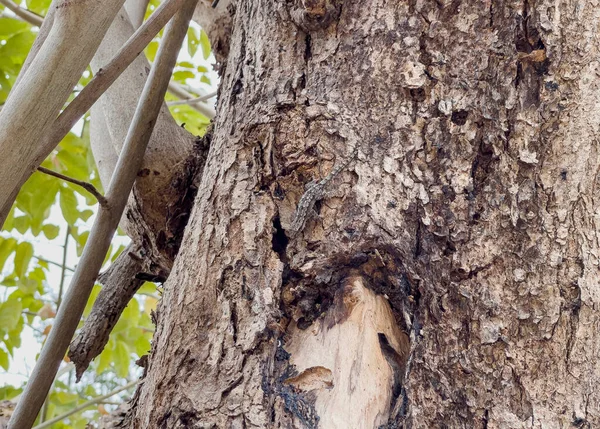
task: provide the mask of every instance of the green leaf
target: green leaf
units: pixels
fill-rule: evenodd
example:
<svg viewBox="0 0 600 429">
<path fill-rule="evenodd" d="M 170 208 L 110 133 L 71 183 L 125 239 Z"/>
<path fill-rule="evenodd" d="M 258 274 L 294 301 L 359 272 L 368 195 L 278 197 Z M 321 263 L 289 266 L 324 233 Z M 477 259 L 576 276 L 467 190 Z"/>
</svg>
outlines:
<svg viewBox="0 0 600 429">
<path fill-rule="evenodd" d="M 87 221 L 91 216 L 93 213 L 93 211 L 88 209 L 81 211 L 79 215 L 80 217 L 83 221 Z M 96 201 L 94 197 L 93 201 Z"/>
<path fill-rule="evenodd" d="M 57 193 L 61 183 L 59 179 L 44 174 L 36 171 L 26 182 L 21 189 L 17 197 L 17 207 L 28 216 L 26 225 L 35 233 L 41 232 L 44 220 L 49 216 L 51 206 L 55 203 Z"/>
<path fill-rule="evenodd" d="M 191 69 L 195 68 L 194 64 L 188 61 L 177 62 L 177 66 L 187 68 L 191 68 Z"/>
<path fill-rule="evenodd" d="M 45 236 L 50 240 L 51 240 L 55 239 L 58 235 L 60 231 L 60 229 L 58 226 L 50 224 L 45 224 L 42 229 Z"/>
<path fill-rule="evenodd" d="M 4 224 L 3 229 L 7 231 L 11 231 L 13 229 L 14 219 L 15 206 L 13 205 L 12 209 L 11 209 L 7 218 Z M 1 76 L 2 72 L 0 69 L 0 74 Z M 2 102 L 1 99 L 0 102 Z"/>
<path fill-rule="evenodd" d="M 9 36 L 26 29 L 30 26 L 26 22 L 20 21 L 16 19 L 5 17 L 0 17 L 0 36 Z"/>
<path fill-rule="evenodd" d="M 22 394 L 21 393 L 23 389 L 14 387 L 9 385 L 5 385 L 7 386 L 0 387 L 0 400 L 9 400 L 14 398 L 20 394 Z"/>
<path fill-rule="evenodd" d="M 118 341 L 115 348 L 114 355 L 114 363 L 116 372 L 119 377 L 123 378 L 127 377 L 129 370 L 130 358 L 130 354 L 126 344 L 124 342 Z"/>
<path fill-rule="evenodd" d="M 77 246 L 76 245 L 77 255 L 81 256 L 82 253 L 88 238 L 90 231 L 84 231 L 84 232 L 75 237 Z M 107 255 L 108 257 L 108 252 Z"/>
<path fill-rule="evenodd" d="M 173 74 L 174 81 L 175 80 L 181 83 L 185 83 L 186 79 L 191 79 L 195 78 L 195 74 L 190 71 L 184 70 L 186 71 L 178 71 Z"/>
<path fill-rule="evenodd" d="M 112 263 L 113 262 L 116 260 L 116 259 L 122 252 L 126 247 L 126 246 L 121 244 L 113 253 L 110 259 Z"/>
<path fill-rule="evenodd" d="M 28 229 L 29 229 L 30 223 L 28 216 L 21 216 L 14 218 L 14 220 L 13 227 L 21 234 L 25 234 Z"/>
<path fill-rule="evenodd" d="M 16 249 L 15 260 L 15 268 L 14 272 L 19 278 L 23 278 L 27 271 L 29 264 L 34 252 L 33 247 L 30 242 L 23 242 L 18 245 Z"/>
<path fill-rule="evenodd" d="M 193 27 L 189 27 L 187 34 L 187 46 L 189 55 L 192 57 L 194 56 L 198 48 L 200 41 L 200 39 L 197 30 Z"/>
<path fill-rule="evenodd" d="M 211 53 L 211 48 L 209 39 L 205 31 L 203 30 L 202 29 L 200 39 L 200 43 L 202 50 L 203 54 L 203 58 L 206 60 L 208 59 Z"/>
<path fill-rule="evenodd" d="M 73 190 L 67 187 L 62 187 L 60 190 L 60 205 L 63 215 L 65 219 L 69 225 L 74 225 L 79 217 L 78 204 Z"/>
<path fill-rule="evenodd" d="M 8 371 L 9 367 L 9 356 L 7 352 L 0 348 L 0 367 L 1 367 L 6 371 Z"/>
<path fill-rule="evenodd" d="M 15 249 L 17 244 L 17 240 L 13 238 L 4 238 L 0 237 L 0 272 L 1 272 L 8 257 Z"/>
<path fill-rule="evenodd" d="M 50 4 L 50 0 L 26 0 L 27 8 L 31 11 L 32 11 L 41 15 L 45 15 L 48 9 Z"/>
<path fill-rule="evenodd" d="M 58 401 L 59 403 L 64 405 L 69 404 L 73 404 L 73 405 L 77 402 L 78 396 L 77 394 L 64 391 L 59 391 L 55 393 L 55 397 Z"/>
<path fill-rule="evenodd" d="M 91 173 L 88 169 L 87 161 L 83 155 L 84 151 L 82 151 L 78 154 L 71 150 L 62 150 L 56 155 L 56 159 L 61 165 L 61 173 L 72 178 L 84 181 L 87 181 Z M 77 185 L 76 188 L 81 193 L 87 192 Z"/>
<path fill-rule="evenodd" d="M 23 62 L 33 43 L 36 35 L 31 32 L 20 32 L 7 39 L 5 44 L 0 46 L 0 57 L 16 59 L 20 65 Z"/>
<path fill-rule="evenodd" d="M 136 353 L 139 357 L 149 353 L 151 346 L 150 340 L 144 335 L 140 335 L 136 340 L 134 344 Z"/>
<path fill-rule="evenodd" d="M 0 307 L 0 330 L 4 330 L 7 332 L 17 327 L 17 325 L 21 317 L 22 307 L 21 303 L 17 300 L 13 299 L 9 299 L 3 303 Z"/>
<path fill-rule="evenodd" d="M 156 294 L 157 292 L 157 287 L 155 283 L 145 281 L 142 285 L 139 289 L 138 288 L 137 294 Z"/>
<path fill-rule="evenodd" d="M 104 349 L 100 355 L 98 361 L 98 365 L 96 369 L 96 373 L 99 374 L 103 373 L 105 370 L 109 368 L 111 363 L 113 359 L 113 354 L 112 347 L 109 347 L 112 340 L 108 344 Z"/>
<path fill-rule="evenodd" d="M 83 313 L 86 317 L 90 314 L 93 304 L 95 301 L 101 289 L 101 288 L 97 283 L 93 288 Z"/>
<path fill-rule="evenodd" d="M 159 45 L 160 44 L 156 41 L 151 41 L 153 42 L 150 42 L 145 50 L 145 52 L 147 57 L 150 62 L 154 62 Z"/>
<path fill-rule="evenodd" d="M 24 278 L 20 278 L 19 283 L 19 289 L 25 293 L 27 294 L 31 294 L 35 293 L 35 291 L 39 289 L 41 282 L 34 280 L 36 279 Z"/>
</svg>

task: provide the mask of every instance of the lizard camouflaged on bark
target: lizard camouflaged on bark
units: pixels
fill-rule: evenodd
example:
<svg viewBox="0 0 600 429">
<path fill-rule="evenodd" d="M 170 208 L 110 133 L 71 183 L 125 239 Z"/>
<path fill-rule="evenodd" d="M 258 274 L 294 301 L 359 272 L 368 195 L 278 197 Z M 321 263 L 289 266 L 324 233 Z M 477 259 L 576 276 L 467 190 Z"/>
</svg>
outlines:
<svg viewBox="0 0 600 429">
<path fill-rule="evenodd" d="M 344 160 L 336 164 L 328 175 L 319 181 L 309 185 L 299 201 L 290 227 L 293 236 L 297 235 L 304 227 L 314 208 L 316 202 L 324 198 L 325 192 L 330 182 L 341 172 L 346 169 L 352 160 L 356 157 L 358 150 L 358 144 L 355 140 L 351 154 Z"/>
</svg>

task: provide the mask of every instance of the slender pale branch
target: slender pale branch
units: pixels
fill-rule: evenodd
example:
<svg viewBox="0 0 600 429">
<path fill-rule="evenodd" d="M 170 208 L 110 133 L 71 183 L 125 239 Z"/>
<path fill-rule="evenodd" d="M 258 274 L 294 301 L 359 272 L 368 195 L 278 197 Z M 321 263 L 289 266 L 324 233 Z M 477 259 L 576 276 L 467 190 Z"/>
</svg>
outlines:
<svg viewBox="0 0 600 429">
<path fill-rule="evenodd" d="M 108 203 L 105 197 L 90 183 L 78 180 L 54 171 L 41 166 L 36 169 L 43 173 L 63 180 L 77 185 L 83 188 L 95 197 L 101 206 L 107 206 Z"/>
<path fill-rule="evenodd" d="M 70 226 L 67 226 L 63 248 L 63 256 L 61 270 L 61 276 L 57 301 L 56 306 L 57 304 L 57 310 L 59 309 L 62 302 L 64 287 L 65 276 L 67 267 L 66 266 L 67 255 L 68 245 L 69 238 L 71 234 L 71 230 Z"/>
<path fill-rule="evenodd" d="M 69 238 L 71 234 L 70 226 L 67 226 L 63 248 L 63 253 L 61 269 L 61 275 L 58 294 L 56 305 L 57 310 L 59 309 L 61 304 L 63 295 L 65 278 L 66 276 L 66 265 L 68 244 Z M 43 404 L 42 409 L 40 415 L 40 424 L 46 421 L 47 414 L 49 405 L 49 398 L 52 391 L 53 383 L 49 392 Z"/>
<path fill-rule="evenodd" d="M 109 202 L 109 208 L 100 207 L 82 255 L 55 321 L 30 378 L 9 422 L 9 429 L 26 428 L 31 427 L 41 407 L 80 320 L 84 309 L 117 227 L 138 172 L 141 167 L 144 154 L 165 95 L 168 83 L 191 18 L 198 0 L 184 0 L 182 7 L 168 25 L 139 102 L 106 195 Z"/>
<path fill-rule="evenodd" d="M 31 62 L 17 84 L 12 89 L 0 114 L 0 153 L 2 153 L 2 166 L 0 173 L 0 223 L 4 223 L 16 196 L 21 187 L 51 150 L 43 150 L 43 140 L 93 56 L 112 22 L 125 0 L 83 1 L 53 0 L 53 9 L 48 14 L 54 16 L 50 29 L 35 55 L 28 55 L 27 63 L 31 57 Z M 40 37 L 46 24 L 47 17 L 40 31 Z"/>
<path fill-rule="evenodd" d="M 114 390 L 104 395 L 99 396 L 92 399 L 74 408 L 63 414 L 53 418 L 47 421 L 42 424 L 36 426 L 32 429 L 41 429 L 46 428 L 50 426 L 63 420 L 71 415 L 83 410 L 93 405 L 99 404 L 104 402 L 104 400 L 130 388 L 138 384 L 140 380 L 136 380 L 130 382 L 125 385 Z"/>
<path fill-rule="evenodd" d="M 28 10 L 21 7 L 12 1 L 10 0 L 0 0 L 0 4 L 4 5 L 10 10 L 17 16 L 23 20 L 35 26 L 41 26 L 43 21 L 42 17 Z"/>
<path fill-rule="evenodd" d="M 45 150 L 50 152 L 100 97 L 152 40 L 181 6 L 184 0 L 165 0 L 156 10 L 135 32 L 109 63 L 97 72 L 93 79 L 87 84 L 79 94 L 63 111 L 53 124 L 49 135 L 44 141 L 43 145 Z"/>
<path fill-rule="evenodd" d="M 62 268 L 62 264 L 37 256 L 34 255 L 33 257 L 40 261 L 53 265 L 57 266 Z M 74 269 L 69 267 L 65 267 L 65 269 L 72 272 Z"/>
<path fill-rule="evenodd" d="M 215 91 L 208 94 L 194 98 L 167 102 L 167 106 L 172 106 L 198 103 L 206 101 L 212 98 L 217 95 L 217 91 Z"/>
<path fill-rule="evenodd" d="M 182 86 L 172 81 L 169 84 L 169 92 L 179 98 L 187 100 L 190 99 L 195 98 L 195 96 L 189 92 Z M 214 109 L 208 107 L 201 104 L 191 104 L 190 106 L 204 115 L 210 119 L 214 118 L 216 114 Z"/>
</svg>

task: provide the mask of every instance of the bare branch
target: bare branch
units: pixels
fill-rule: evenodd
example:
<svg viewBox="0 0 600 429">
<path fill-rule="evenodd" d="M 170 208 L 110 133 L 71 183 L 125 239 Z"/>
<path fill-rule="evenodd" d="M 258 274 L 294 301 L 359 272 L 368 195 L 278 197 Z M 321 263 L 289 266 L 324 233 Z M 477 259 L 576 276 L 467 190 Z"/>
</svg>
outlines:
<svg viewBox="0 0 600 429">
<path fill-rule="evenodd" d="M 42 405 L 78 324 L 116 229 L 142 161 L 157 116 L 164 99 L 165 92 L 190 20 L 198 0 L 185 0 L 181 9 L 175 16 L 167 28 L 140 100 L 106 196 L 110 204 L 108 210 L 101 206 L 91 231 L 83 253 L 61 307 L 58 311 L 55 321 L 30 378 L 10 420 L 9 429 L 31 427 Z"/>
<path fill-rule="evenodd" d="M 4 5 L 10 10 L 17 16 L 26 22 L 38 27 L 42 25 L 43 19 L 42 17 L 26 9 L 21 7 L 12 1 L 10 0 L 0 0 L 0 4 Z"/>
<path fill-rule="evenodd" d="M 90 183 L 78 180 L 46 168 L 41 166 L 36 169 L 43 173 L 66 181 L 77 185 L 83 188 L 95 197 L 100 205 L 107 208 L 108 203 L 105 197 Z"/>
<path fill-rule="evenodd" d="M 208 94 L 194 98 L 190 99 L 186 99 L 175 101 L 173 101 L 167 102 L 168 107 L 169 106 L 182 105 L 189 104 L 191 105 L 197 103 L 204 102 L 216 96 L 217 95 L 217 91 L 215 91 Z"/>
<path fill-rule="evenodd" d="M 98 282 L 103 285 L 90 313 L 75 339 L 71 342 L 68 355 L 70 359 L 76 366 L 77 381 L 88 367 L 90 362 L 101 353 L 108 341 L 110 333 L 118 321 L 122 313 L 144 281 L 135 277 L 143 268 L 143 259 L 139 258 L 140 246 L 131 243 L 117 258 L 108 269 L 99 275 Z"/>
<path fill-rule="evenodd" d="M 69 416 L 85 409 L 93 405 L 104 402 L 104 400 L 119 393 L 128 389 L 138 384 L 141 380 L 134 380 L 121 387 L 118 388 L 104 395 L 99 396 L 92 399 L 80 405 L 65 413 L 47 421 L 42 424 L 36 426 L 32 429 L 41 429 L 49 427 L 55 423 L 57 423 L 63 420 Z"/>
<path fill-rule="evenodd" d="M 34 255 L 33 257 L 42 262 L 43 262 L 60 267 L 62 268 L 62 264 L 40 257 Z M 65 267 L 66 270 L 70 271 L 74 271 L 74 269 L 69 267 Z"/>
<path fill-rule="evenodd" d="M 131 37 L 108 64 L 97 72 L 93 79 L 87 84 L 79 94 L 64 110 L 56 120 L 49 135 L 44 141 L 43 146 L 49 153 L 106 90 L 121 74 L 152 40 L 181 6 L 183 0 L 166 0 L 159 7 L 149 18 Z"/>
<path fill-rule="evenodd" d="M 187 100 L 195 98 L 195 96 L 189 92 L 183 87 L 175 82 L 171 81 L 168 88 L 169 92 L 179 98 Z M 213 109 L 208 107 L 201 104 L 192 104 L 190 106 L 201 113 L 205 116 L 211 119 L 215 117 L 216 113 Z"/>
<path fill-rule="evenodd" d="M 56 0 L 52 3 L 54 12 L 54 18 L 47 36 L 19 82 L 11 91 L 4 107 L 0 113 L 0 151 L 3 163 L 0 169 L 0 224 L 3 224 L 19 189 L 50 151 L 43 148 L 43 138 L 58 115 L 94 54 L 112 21 L 123 4 L 125 0 L 106 0 L 102 2 L 75 2 L 67 0 Z"/>
<path fill-rule="evenodd" d="M 132 24 L 135 29 L 139 28 L 143 23 L 146 12 L 148 6 L 149 0 L 126 0 L 124 7 L 125 7 L 128 16 Z"/>
</svg>

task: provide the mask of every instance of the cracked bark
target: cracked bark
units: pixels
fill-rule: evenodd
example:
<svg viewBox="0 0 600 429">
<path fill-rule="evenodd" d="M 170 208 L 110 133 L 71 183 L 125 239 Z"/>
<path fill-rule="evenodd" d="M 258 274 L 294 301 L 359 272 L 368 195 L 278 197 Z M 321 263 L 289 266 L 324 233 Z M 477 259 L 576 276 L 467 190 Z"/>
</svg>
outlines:
<svg viewBox="0 0 600 429">
<path fill-rule="evenodd" d="M 405 3 L 379 1 L 344 3 L 334 21 L 307 34 L 294 23 L 286 2 L 232 2 L 233 18 L 212 145 L 183 243 L 165 290 L 147 375 L 129 415 L 131 427 L 457 427 L 493 428 L 592 427 L 600 425 L 598 313 L 598 172 L 600 157 L 596 135 L 600 122 L 596 26 L 600 12 L 592 3 L 500 2 L 420 1 Z M 286 233 L 306 182 L 323 177 L 346 151 L 348 131 L 361 137 L 358 159 L 339 176 L 300 236 L 291 240 Z M 359 362 L 372 362 L 371 369 L 360 369 Z"/>
</svg>

